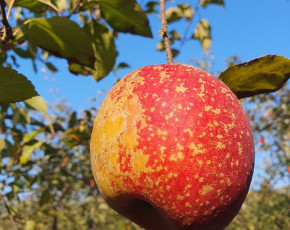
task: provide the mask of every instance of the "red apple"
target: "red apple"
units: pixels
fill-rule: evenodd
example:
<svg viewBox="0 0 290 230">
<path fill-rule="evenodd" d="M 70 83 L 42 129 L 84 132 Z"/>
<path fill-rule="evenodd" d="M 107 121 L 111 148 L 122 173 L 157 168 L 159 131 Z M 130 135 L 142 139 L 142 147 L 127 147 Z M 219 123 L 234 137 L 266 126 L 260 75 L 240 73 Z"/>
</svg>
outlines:
<svg viewBox="0 0 290 230">
<path fill-rule="evenodd" d="M 144 228 L 152 230 L 195 229 L 202 230 L 223 229 L 228 225 L 238 212 L 245 198 L 248 191 L 253 171 L 254 157 L 254 149 L 252 133 L 248 119 L 238 100 L 229 88 L 215 77 L 201 70 L 188 65 L 176 64 L 162 64 L 143 67 L 129 74 L 116 84 L 108 94 L 99 111 L 95 121 L 91 139 L 91 160 L 94 177 L 101 193 L 110 206 L 118 212 Z"/>
</svg>

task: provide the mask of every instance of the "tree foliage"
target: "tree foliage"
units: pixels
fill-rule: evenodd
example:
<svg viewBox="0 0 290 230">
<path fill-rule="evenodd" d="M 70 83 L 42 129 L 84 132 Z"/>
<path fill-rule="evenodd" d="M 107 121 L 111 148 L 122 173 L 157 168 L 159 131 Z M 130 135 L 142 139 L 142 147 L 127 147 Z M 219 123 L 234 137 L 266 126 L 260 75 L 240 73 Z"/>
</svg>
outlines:
<svg viewBox="0 0 290 230">
<path fill-rule="evenodd" d="M 67 69 L 74 74 L 84 76 L 91 76 L 97 81 L 107 76 L 111 71 L 128 67 L 127 63 L 115 63 L 118 52 L 115 42 L 119 33 L 128 33 L 146 38 L 153 37 L 147 14 L 158 14 L 159 10 L 157 1 L 144 1 L 141 8 L 140 0 L 41 0 L 33 1 L 23 0 L 13 1 L 5 1 L 12 10 L 7 22 L 13 26 L 12 35 L 7 23 L 3 22 L 0 50 L 0 139 L 0 197 L 3 204 L 0 208 L 0 229 L 23 229 L 27 230 L 40 229 L 141 229 L 110 209 L 100 197 L 90 169 L 89 142 L 94 119 L 98 108 L 85 108 L 82 112 L 74 111 L 62 101 L 50 105 L 50 110 L 54 113 L 48 114 L 47 104 L 38 94 L 29 80 L 16 71 L 20 59 L 31 59 L 37 72 L 39 63 L 45 64 L 52 72 L 57 73 L 59 68 L 52 63 L 53 58 L 61 58 L 67 60 Z M 230 67 L 221 73 L 219 78 L 227 84 L 239 98 L 245 98 L 245 107 L 251 119 L 259 154 L 265 155 L 267 160 L 261 165 L 264 169 L 263 177 L 251 191 L 240 213 L 228 229 L 286 229 L 290 226 L 289 215 L 289 196 L 284 185 L 289 183 L 290 164 L 289 147 L 289 84 L 276 93 L 257 95 L 261 93 L 276 91 L 285 85 L 290 73 L 290 60 L 284 57 L 270 55 L 249 62 L 240 64 L 231 63 Z M 181 44 L 190 39 L 197 40 L 206 52 L 211 47 L 211 26 L 207 19 L 201 18 L 192 31 L 187 31 L 183 37 L 177 29 L 169 30 L 168 34 L 174 56 L 180 55 L 177 44 Z M 191 23 L 200 8 L 205 8 L 212 4 L 219 6 L 225 6 L 224 0 L 198 0 L 193 3 L 180 3 L 166 10 L 167 23 Z M 157 50 L 164 51 L 164 42 L 157 43 Z"/>
</svg>

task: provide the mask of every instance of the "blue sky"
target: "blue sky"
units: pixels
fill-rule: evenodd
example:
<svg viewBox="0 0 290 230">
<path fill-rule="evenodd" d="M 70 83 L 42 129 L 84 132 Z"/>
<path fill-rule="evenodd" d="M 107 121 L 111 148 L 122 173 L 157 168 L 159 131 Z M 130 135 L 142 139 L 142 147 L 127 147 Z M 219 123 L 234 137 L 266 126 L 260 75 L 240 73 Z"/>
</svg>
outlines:
<svg viewBox="0 0 290 230">
<path fill-rule="evenodd" d="M 290 1 L 284 0 L 225 0 L 226 7 L 214 5 L 209 6 L 205 9 L 200 10 L 194 19 L 189 31 L 188 35 L 192 34 L 196 25 L 201 18 L 207 19 L 211 25 L 212 31 L 212 45 L 210 50 L 211 54 L 215 57 L 212 68 L 214 72 L 220 72 L 226 68 L 226 64 L 225 59 L 233 55 L 239 55 L 242 61 L 247 61 L 268 54 L 275 54 L 284 56 L 290 58 Z M 26 76 L 32 81 L 40 95 L 47 101 L 52 102 L 59 98 L 65 98 L 72 105 L 73 109 L 78 110 L 92 105 L 97 107 L 97 104 L 91 104 L 90 99 L 94 97 L 98 97 L 100 91 L 106 91 L 110 89 L 114 83 L 115 79 L 114 73 L 99 82 L 95 82 L 91 77 L 76 76 L 69 73 L 66 61 L 56 58 L 51 60 L 59 69 L 58 73 L 54 74 L 46 71 L 34 73 L 32 69 L 32 64 L 28 61 L 20 62 L 20 67 L 18 71 Z M 132 68 L 122 70 L 117 73 L 119 78 L 125 75 L 129 72 L 145 65 L 166 63 L 166 57 L 165 53 L 156 51 L 156 45 L 160 40 L 158 33 L 160 26 L 160 22 L 157 14 L 149 16 L 150 24 L 154 38 L 152 39 L 134 35 L 120 33 L 119 37 L 116 42 L 119 53 L 116 63 L 125 62 L 129 64 Z M 196 40 L 192 40 L 185 43 L 181 50 L 181 52 L 174 61 L 189 64 L 193 63 L 189 60 L 201 58 L 203 53 L 200 45 Z M 182 36 L 186 26 L 186 21 L 169 24 L 169 29 L 176 28 Z M 195 4 L 195 1 L 187 1 L 175 0 L 172 4 L 169 0 L 166 7 L 168 8 L 176 4 L 186 2 Z M 144 4 L 147 1 L 138 1 Z M 51 91 L 58 92 L 54 95 Z"/>
</svg>

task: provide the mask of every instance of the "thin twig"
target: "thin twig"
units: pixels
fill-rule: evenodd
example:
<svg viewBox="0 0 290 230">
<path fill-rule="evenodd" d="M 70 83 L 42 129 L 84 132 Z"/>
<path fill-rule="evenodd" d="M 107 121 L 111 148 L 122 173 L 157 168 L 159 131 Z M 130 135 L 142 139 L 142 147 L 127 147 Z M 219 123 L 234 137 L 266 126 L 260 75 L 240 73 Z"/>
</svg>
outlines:
<svg viewBox="0 0 290 230">
<path fill-rule="evenodd" d="M 1 192 L 0 193 L 0 197 L 2 201 L 2 202 L 6 209 L 9 215 L 10 219 L 12 225 L 14 230 L 18 230 L 16 223 L 12 214 L 8 205 L 3 196 Z"/>
<path fill-rule="evenodd" d="M 160 0 L 160 9 L 161 27 L 161 31 L 160 29 L 159 34 L 162 38 L 163 36 L 164 43 L 167 59 L 168 64 L 173 64 L 173 59 L 171 50 L 170 45 L 170 43 L 168 35 L 167 23 L 166 19 L 165 8 L 166 0 Z"/>
<path fill-rule="evenodd" d="M 200 9 L 201 4 L 201 0 L 197 0 L 199 1 L 196 3 L 194 10 L 193 8 L 194 12 L 194 13 L 192 17 L 187 24 L 187 26 L 182 39 L 181 41 L 180 48 L 181 50 L 181 48 L 184 44 L 185 41 L 190 28 L 192 24 L 196 14 L 197 14 L 199 7 Z"/>
<path fill-rule="evenodd" d="M 61 13 L 57 7 L 53 4 L 50 2 L 43 0 L 37 0 L 40 2 L 47 5 L 53 9 L 57 14 L 60 14 Z"/>
<path fill-rule="evenodd" d="M 10 4 L 9 6 L 8 4 L 9 9 L 8 7 L 7 17 L 7 21 L 8 20 L 11 13 L 12 8 L 15 2 L 15 0 L 12 0 Z"/>
<path fill-rule="evenodd" d="M 81 0 L 78 0 L 76 3 L 75 7 L 74 8 L 67 17 L 69 18 L 70 17 L 76 12 L 79 7 L 79 6 L 81 2 Z"/>
</svg>

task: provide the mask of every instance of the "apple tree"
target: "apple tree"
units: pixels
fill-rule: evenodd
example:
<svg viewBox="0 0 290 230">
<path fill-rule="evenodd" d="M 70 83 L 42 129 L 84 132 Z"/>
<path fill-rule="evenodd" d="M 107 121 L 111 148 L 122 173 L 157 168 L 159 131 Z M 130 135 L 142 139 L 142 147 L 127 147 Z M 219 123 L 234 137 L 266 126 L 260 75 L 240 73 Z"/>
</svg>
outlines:
<svg viewBox="0 0 290 230">
<path fill-rule="evenodd" d="M 130 66 L 126 62 L 115 63 L 118 52 L 116 41 L 119 33 L 128 33 L 148 39 L 153 36 L 148 19 L 148 14 L 160 14 L 159 1 L 113 0 L 39 0 L 35 1 L 21 0 L 0 0 L 2 20 L 0 54 L 0 195 L 1 202 L 0 211 L 1 229 L 140 229 L 110 209 L 103 201 L 93 180 L 89 159 L 89 143 L 94 119 L 97 113 L 98 108 L 85 108 L 82 112 L 73 110 L 64 102 L 57 102 L 49 105 L 38 93 L 28 77 L 18 73 L 21 68 L 20 59 L 32 60 L 34 71 L 39 71 L 39 66 L 44 66 L 56 74 L 61 67 L 54 64 L 53 60 L 57 58 L 66 59 L 68 69 L 72 74 L 82 76 L 91 76 L 95 81 L 99 81 L 113 71 Z M 258 154 L 265 154 L 268 160 L 264 162 L 265 173 L 262 173 L 263 179 L 250 192 L 241 212 L 229 227 L 235 229 L 251 229 L 258 226 L 264 230 L 266 222 L 269 229 L 281 229 L 289 227 L 289 208 L 284 205 L 290 202 L 284 187 L 277 189 L 275 186 L 289 176 L 289 85 L 285 84 L 289 78 L 290 68 L 290 60 L 281 56 L 267 55 L 251 61 L 232 65 L 217 76 L 222 81 L 226 84 L 245 105 L 249 116 L 252 121 L 252 127 L 257 145 Z M 177 48 L 188 40 L 198 41 L 206 52 L 211 46 L 211 29 L 209 20 L 201 19 L 195 26 L 194 31 L 186 30 L 185 36 L 181 36 L 179 31 L 170 28 L 170 23 L 177 22 L 190 24 L 200 8 L 206 8 L 212 4 L 224 7 L 226 0 L 198 0 L 193 3 L 181 3 L 163 12 L 163 24 L 160 31 L 161 38 L 156 50 L 172 54 L 173 58 L 183 53 Z M 270 203 L 265 203 L 263 199 L 268 199 Z"/>
</svg>

